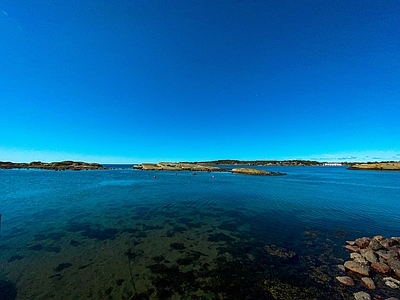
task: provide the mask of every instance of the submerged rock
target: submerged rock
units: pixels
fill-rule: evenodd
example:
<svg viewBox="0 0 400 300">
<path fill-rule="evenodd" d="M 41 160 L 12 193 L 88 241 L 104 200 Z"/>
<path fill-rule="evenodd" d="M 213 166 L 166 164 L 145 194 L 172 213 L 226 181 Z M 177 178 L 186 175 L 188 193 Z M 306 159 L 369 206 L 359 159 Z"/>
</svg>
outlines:
<svg viewBox="0 0 400 300">
<path fill-rule="evenodd" d="M 336 279 L 337 280 L 341 283 L 347 286 L 354 286 L 354 282 L 352 278 L 348 276 L 339 276 L 335 277 Z"/>
<path fill-rule="evenodd" d="M 296 253 L 292 251 L 290 251 L 282 247 L 280 247 L 273 245 L 268 245 L 264 246 L 264 248 L 268 253 L 269 254 L 271 255 L 281 257 L 279 258 L 290 259 L 296 257 Z"/>
</svg>

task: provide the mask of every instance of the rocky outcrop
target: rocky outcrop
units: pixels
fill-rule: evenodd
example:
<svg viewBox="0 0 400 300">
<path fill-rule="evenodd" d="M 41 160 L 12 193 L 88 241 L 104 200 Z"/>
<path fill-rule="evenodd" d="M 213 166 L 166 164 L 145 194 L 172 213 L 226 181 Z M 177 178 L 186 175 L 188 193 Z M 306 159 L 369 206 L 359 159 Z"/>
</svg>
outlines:
<svg viewBox="0 0 400 300">
<path fill-rule="evenodd" d="M 371 290 L 376 289 L 379 284 L 376 286 L 374 281 L 382 281 L 382 276 L 388 276 L 383 278 L 384 284 L 392 289 L 400 289 L 400 280 L 395 278 L 400 278 L 400 237 L 385 238 L 382 236 L 376 236 L 372 238 L 366 237 L 359 238 L 353 241 L 346 241 L 347 245 L 344 247 L 351 252 L 350 255 L 351 260 L 344 262 L 344 269 L 350 271 L 348 276 L 337 276 L 336 280 L 345 285 L 351 286 L 351 281 L 346 277 L 353 276 L 349 278 L 352 279 L 359 280 L 359 275 L 363 276 L 360 281 L 361 285 Z M 368 294 L 364 292 L 354 293 L 355 299 L 370 299 Z"/>
<path fill-rule="evenodd" d="M 95 163 L 91 163 L 72 161 L 68 161 L 56 162 L 46 163 L 39 161 L 35 161 L 30 163 L 20 163 L 4 162 L 0 162 L 0 169 L 35 169 L 54 170 L 58 171 L 63 170 L 99 170 L 106 169 L 101 164 Z"/>
<path fill-rule="evenodd" d="M 145 163 L 133 166 L 134 169 L 149 170 L 154 170 L 177 171 L 186 171 L 213 172 L 217 172 L 226 171 L 228 170 L 224 169 L 210 165 L 194 163 L 178 163 L 164 162 L 160 162 L 156 164 L 150 163 Z"/>
<path fill-rule="evenodd" d="M 352 170 L 392 170 L 400 171 L 400 162 L 381 162 L 379 163 L 371 163 L 355 164 L 350 166 L 349 169 Z"/>
<path fill-rule="evenodd" d="M 182 162 L 178 163 L 164 162 L 160 162 L 155 164 L 153 163 L 144 163 L 132 166 L 135 169 L 143 170 L 176 171 L 188 171 L 211 172 L 231 172 L 237 174 L 255 175 L 270 176 L 287 175 L 284 173 L 274 172 L 270 172 L 262 170 L 249 168 L 237 168 L 230 170 L 231 169 L 220 168 L 215 166 L 202 163 L 184 163 Z"/>
<path fill-rule="evenodd" d="M 249 168 L 234 168 L 233 170 L 232 168 L 232 173 L 241 174 L 252 175 L 271 176 L 275 176 L 286 175 L 285 173 L 275 172 L 270 172 L 262 170 Z"/>
</svg>

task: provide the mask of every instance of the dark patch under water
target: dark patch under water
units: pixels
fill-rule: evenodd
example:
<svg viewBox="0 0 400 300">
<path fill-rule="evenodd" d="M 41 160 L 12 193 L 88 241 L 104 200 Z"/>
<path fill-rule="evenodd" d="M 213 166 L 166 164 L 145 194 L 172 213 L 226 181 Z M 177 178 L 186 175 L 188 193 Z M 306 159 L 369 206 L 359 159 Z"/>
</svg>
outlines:
<svg viewBox="0 0 400 300">
<path fill-rule="evenodd" d="M 8 260 L 9 263 L 14 261 L 23 259 L 25 257 L 23 256 L 18 254 L 16 255 L 11 256 Z"/>
<path fill-rule="evenodd" d="M 62 272 L 61 271 L 72 266 L 72 264 L 68 262 L 64 263 L 62 263 L 58 265 L 58 266 L 54 268 L 54 271 L 58 272 Z"/>
<path fill-rule="evenodd" d="M 0 280 L 0 300 L 11 300 L 16 299 L 17 295 L 17 290 L 15 284 L 12 283 L 12 282 L 4 280 Z"/>
</svg>

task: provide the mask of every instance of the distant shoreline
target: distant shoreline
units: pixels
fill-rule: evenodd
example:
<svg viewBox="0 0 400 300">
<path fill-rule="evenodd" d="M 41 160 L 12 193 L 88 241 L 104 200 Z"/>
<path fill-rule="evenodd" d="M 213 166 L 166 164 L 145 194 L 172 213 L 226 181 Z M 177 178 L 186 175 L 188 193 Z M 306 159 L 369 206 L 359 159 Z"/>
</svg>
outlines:
<svg viewBox="0 0 400 300">
<path fill-rule="evenodd" d="M 324 162 L 309 160 L 213 160 L 215 161 L 191 162 L 165 162 L 155 163 L 129 164 L 133 169 L 150 170 L 163 170 L 180 171 L 184 170 L 193 171 L 206 171 L 210 172 L 217 171 L 232 171 L 229 169 L 218 167 L 220 166 L 268 166 L 341 166 L 348 167 L 349 170 L 371 170 L 394 171 L 400 171 L 400 161 L 364 162 Z M 39 161 L 35 161 L 28 163 L 17 163 L 0 161 L 0 169 L 27 169 L 62 170 L 102 170 L 109 169 L 107 166 L 112 164 L 86 163 L 88 162 L 73 161 L 52 162 L 47 163 Z M 121 166 L 126 164 L 117 164 Z"/>
</svg>

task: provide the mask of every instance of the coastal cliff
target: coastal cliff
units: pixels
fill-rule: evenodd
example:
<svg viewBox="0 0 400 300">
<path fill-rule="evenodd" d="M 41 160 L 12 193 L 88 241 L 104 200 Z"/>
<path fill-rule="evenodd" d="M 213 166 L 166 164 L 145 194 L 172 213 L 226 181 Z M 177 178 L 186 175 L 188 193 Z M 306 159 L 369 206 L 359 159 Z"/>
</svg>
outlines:
<svg viewBox="0 0 400 300">
<path fill-rule="evenodd" d="M 38 161 L 34 162 L 26 163 L 22 163 L 4 162 L 0 161 L 0 169 L 35 169 L 54 170 L 58 171 L 65 170 L 99 170 L 106 169 L 101 164 L 95 163 L 91 163 L 71 161 L 66 161 L 46 163 Z"/>
<path fill-rule="evenodd" d="M 400 171 L 400 162 L 380 162 L 378 163 L 371 163 L 355 164 L 350 166 L 349 169 L 352 170 L 385 170 Z"/>
</svg>

